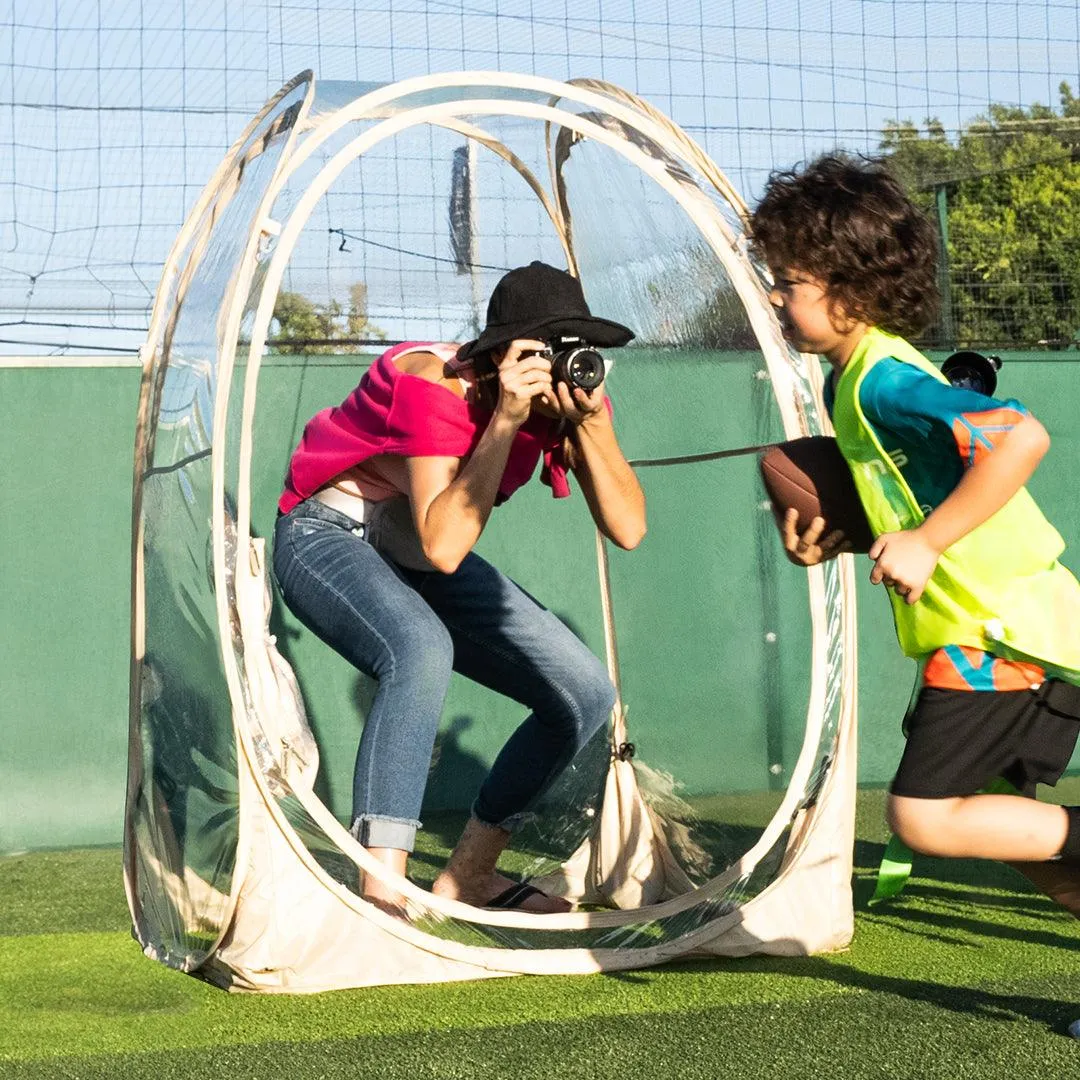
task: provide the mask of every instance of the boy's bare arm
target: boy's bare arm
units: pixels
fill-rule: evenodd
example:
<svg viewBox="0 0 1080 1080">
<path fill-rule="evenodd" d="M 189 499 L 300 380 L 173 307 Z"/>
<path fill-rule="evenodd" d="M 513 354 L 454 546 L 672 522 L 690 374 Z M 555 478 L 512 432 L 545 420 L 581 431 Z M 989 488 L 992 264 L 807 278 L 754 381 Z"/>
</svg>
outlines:
<svg viewBox="0 0 1080 1080">
<path fill-rule="evenodd" d="M 942 552 L 983 523 L 1004 506 L 1028 480 L 1049 447 L 1049 436 L 1039 421 L 1028 414 L 1005 434 L 995 448 L 966 471 L 954 490 L 917 528 L 903 532 L 884 534 L 877 538 L 869 553 L 875 563 L 870 582 L 894 587 L 911 605 L 918 600 Z"/>
</svg>

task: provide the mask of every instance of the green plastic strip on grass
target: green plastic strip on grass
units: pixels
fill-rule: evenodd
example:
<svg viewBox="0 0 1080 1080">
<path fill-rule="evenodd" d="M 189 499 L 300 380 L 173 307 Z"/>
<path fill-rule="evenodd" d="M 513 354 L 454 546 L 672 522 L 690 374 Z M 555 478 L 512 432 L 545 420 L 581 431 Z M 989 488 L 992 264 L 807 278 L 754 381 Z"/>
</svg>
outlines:
<svg viewBox="0 0 1080 1080">
<path fill-rule="evenodd" d="M 912 872 L 913 851 L 894 834 L 889 839 L 878 870 L 875 892 L 868 902 L 871 907 L 882 901 L 896 896 L 902 891 Z"/>
</svg>

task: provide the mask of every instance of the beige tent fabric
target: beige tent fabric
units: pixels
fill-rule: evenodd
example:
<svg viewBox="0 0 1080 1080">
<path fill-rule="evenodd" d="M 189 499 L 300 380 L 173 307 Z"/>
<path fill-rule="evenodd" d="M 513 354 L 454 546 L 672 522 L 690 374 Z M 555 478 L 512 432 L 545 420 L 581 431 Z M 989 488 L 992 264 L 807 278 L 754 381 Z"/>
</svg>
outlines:
<svg viewBox="0 0 1080 1080">
<path fill-rule="evenodd" d="M 254 727 L 252 734 L 262 773 L 272 789 L 312 789 L 318 772 L 319 758 L 317 744 L 308 724 L 300 690 L 293 671 L 277 649 L 269 624 L 272 608 L 272 595 L 265 571 L 265 539 L 251 538 L 249 553 L 249 566 L 252 582 L 262 582 L 262 588 L 252 585 L 237 591 L 235 601 L 239 632 L 248 645 L 242 653 Z M 262 647 L 250 647 L 260 641 Z"/>
<path fill-rule="evenodd" d="M 855 929 L 852 890 L 856 777 L 856 726 L 852 708 L 842 726 L 836 755 L 815 805 L 801 812 L 793 825 L 783 869 L 769 888 L 742 908 L 742 924 L 703 947 L 704 951 L 721 956 L 760 954 L 797 956 L 838 951 L 848 947 Z"/>
<path fill-rule="evenodd" d="M 691 949 L 677 941 L 639 954 L 600 951 L 569 964 L 564 951 L 519 953 L 478 948 L 476 964 L 443 954 L 447 943 L 432 937 L 426 949 L 384 927 L 387 918 L 351 896 L 302 861 L 273 818 L 249 773 L 243 794 L 249 809 L 248 860 L 232 921 L 216 952 L 198 973 L 218 985 L 236 991 L 301 993 L 371 985 L 452 981 L 512 974 L 524 967 L 534 973 L 576 973 L 642 966 L 693 953 L 727 957 L 753 954 L 796 955 L 832 951 L 846 947 L 851 938 L 850 859 L 835 856 L 840 844 L 850 851 L 852 813 L 843 796 L 853 776 L 849 763 L 838 761 L 819 802 L 808 814 L 807 841 L 777 881 L 767 891 L 741 908 L 736 919 L 698 933 Z"/>
<path fill-rule="evenodd" d="M 730 956 L 753 954 L 798 955 L 842 949 L 849 943 L 853 924 L 850 883 L 853 835 L 855 724 L 848 708 L 836 757 L 814 804 L 800 811 L 791 832 L 783 870 L 767 890 L 715 922 L 656 948 L 639 951 L 599 950 L 570 959 L 568 954 L 585 950 L 518 951 L 462 946 L 397 923 L 361 900 L 299 855 L 298 844 L 272 810 L 271 786 L 247 761 L 242 773 L 241 798 L 246 809 L 246 862 L 232 920 L 215 953 L 198 974 L 230 990 L 294 993 L 389 983 L 451 981 L 520 972 L 577 973 L 655 964 L 688 953 Z M 602 812 L 593 835 L 559 872 L 543 882 L 579 902 L 639 908 L 694 888 L 673 855 L 665 823 L 643 800 L 631 761 L 613 755 Z M 306 724 L 291 691 L 277 700 L 275 711 L 284 742 L 301 740 Z M 287 667 L 268 637 L 264 637 L 268 667 Z M 293 774 L 302 782 L 309 775 L 302 769 Z"/>
<path fill-rule="evenodd" d="M 480 964 L 469 964 L 424 950 L 384 928 L 388 917 L 365 904 L 366 915 L 356 911 L 359 900 L 349 898 L 345 889 L 303 863 L 269 811 L 253 775 L 249 771 L 241 794 L 248 806 L 248 858 L 232 920 L 212 959 L 200 969 L 199 975 L 228 990 L 280 993 L 306 993 L 369 985 L 455 981 L 500 975 Z"/>
<path fill-rule="evenodd" d="M 695 886 L 672 855 L 668 835 L 675 828 L 685 833 L 685 827 L 665 823 L 642 798 L 633 761 L 615 752 L 607 776 L 599 820 L 590 836 L 558 872 L 533 880 L 536 887 L 579 903 L 596 904 L 624 909 L 636 909 L 690 892 Z M 684 846 L 692 842 L 683 834 Z"/>
<path fill-rule="evenodd" d="M 776 880 L 758 896 L 681 938 L 644 950 L 522 950 L 468 947 L 423 933 L 423 919 L 406 926 L 373 908 L 301 855 L 302 844 L 273 809 L 277 783 L 310 782 L 310 763 L 280 772 L 285 755 L 264 774 L 265 756 L 253 753 L 242 758 L 240 794 L 245 823 L 240 885 L 231 920 L 214 954 L 197 974 L 229 990 L 298 993 L 390 983 L 452 981 L 518 973 L 579 973 L 656 964 L 689 953 L 728 957 L 751 954 L 802 955 L 845 948 L 853 927 L 850 884 L 853 831 L 855 725 L 848 708 L 836 756 L 813 805 L 801 810 L 791 831 L 784 866 Z M 580 902 L 639 908 L 694 889 L 672 853 L 665 822 L 644 802 L 631 761 L 614 754 L 606 783 L 603 809 L 592 837 L 546 884 Z M 239 594 L 259 597 L 258 623 L 265 652 L 258 669 L 281 673 L 263 684 L 261 707 L 275 718 L 281 747 L 303 743 L 310 737 L 287 665 L 264 630 L 270 600 L 261 573 L 255 573 Z M 261 572 L 258 546 L 249 565 Z M 250 736 L 241 743 L 255 749 Z"/>
</svg>

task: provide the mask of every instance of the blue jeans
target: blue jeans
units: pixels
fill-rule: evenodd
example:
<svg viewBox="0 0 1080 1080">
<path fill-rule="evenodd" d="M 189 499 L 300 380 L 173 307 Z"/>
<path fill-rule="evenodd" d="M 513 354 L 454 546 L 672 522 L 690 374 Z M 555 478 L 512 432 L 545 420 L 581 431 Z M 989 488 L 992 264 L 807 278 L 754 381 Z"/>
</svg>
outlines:
<svg viewBox="0 0 1080 1080">
<path fill-rule="evenodd" d="M 517 701 L 531 711 L 497 756 L 472 808 L 479 821 L 513 831 L 525 811 L 609 718 L 615 692 L 603 665 L 559 619 L 477 554 L 470 552 L 453 574 L 404 569 L 375 550 L 363 537 L 363 525 L 311 498 L 277 520 L 272 565 L 288 608 L 313 632 L 379 685 L 362 731 L 354 776 L 353 833 L 364 846 L 412 850 L 435 737 L 452 670 Z"/>
</svg>

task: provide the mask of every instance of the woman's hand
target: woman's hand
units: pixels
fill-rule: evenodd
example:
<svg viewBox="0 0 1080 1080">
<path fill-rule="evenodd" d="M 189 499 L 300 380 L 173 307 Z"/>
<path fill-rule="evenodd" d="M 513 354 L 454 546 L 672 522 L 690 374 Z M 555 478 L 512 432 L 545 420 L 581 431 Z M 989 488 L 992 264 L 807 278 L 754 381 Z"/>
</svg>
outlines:
<svg viewBox="0 0 1080 1080">
<path fill-rule="evenodd" d="M 499 386 L 499 396 L 495 414 L 519 427 L 528 419 L 534 398 L 552 398 L 551 360 L 541 354 L 546 347 L 543 341 L 528 339 L 514 339 L 497 362 Z"/>
<path fill-rule="evenodd" d="M 891 588 L 910 605 L 915 604 L 922 596 L 925 586 L 938 562 L 941 552 L 929 542 L 918 528 L 897 532 L 883 534 L 876 539 L 868 552 L 875 564 L 870 576 L 872 585 L 882 583 Z"/>
<path fill-rule="evenodd" d="M 797 532 L 798 510 L 790 507 L 786 512 L 782 527 L 782 534 L 785 550 L 790 561 L 795 564 L 807 567 L 819 564 L 851 549 L 850 543 L 843 532 L 835 530 L 823 537 L 826 521 L 821 517 L 815 517 L 801 536 Z"/>
<path fill-rule="evenodd" d="M 542 411 L 549 413 L 554 418 L 564 419 L 575 425 L 580 425 L 591 417 L 603 411 L 605 394 L 603 381 L 589 392 L 561 381 L 553 384 L 550 394 L 545 394 L 541 399 Z"/>
</svg>

